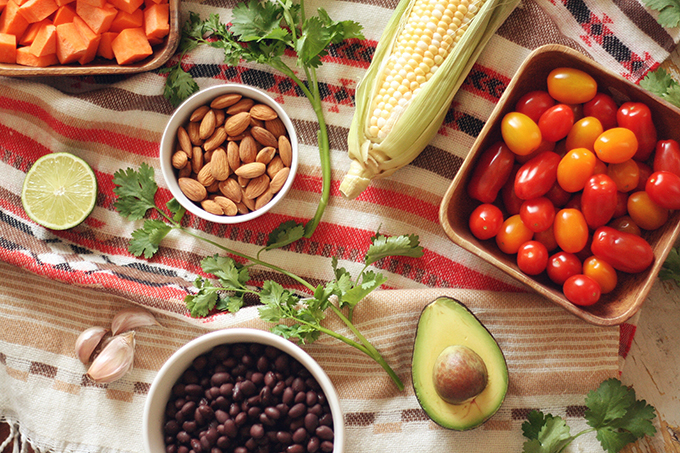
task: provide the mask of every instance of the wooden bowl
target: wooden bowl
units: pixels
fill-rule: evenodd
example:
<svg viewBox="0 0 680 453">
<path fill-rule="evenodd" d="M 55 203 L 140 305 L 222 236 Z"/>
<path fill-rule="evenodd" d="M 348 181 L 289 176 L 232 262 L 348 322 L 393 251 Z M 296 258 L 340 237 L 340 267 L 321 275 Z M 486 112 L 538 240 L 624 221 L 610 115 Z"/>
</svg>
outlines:
<svg viewBox="0 0 680 453">
<path fill-rule="evenodd" d="M 169 0 L 169 17 L 170 27 L 169 32 L 162 43 L 153 46 L 153 54 L 141 61 L 128 65 L 118 65 L 115 60 L 109 60 L 98 57 L 89 64 L 81 65 L 77 63 L 65 65 L 57 65 L 41 68 L 12 64 L 0 63 L 0 76 L 26 77 L 45 76 L 83 76 L 101 74 L 131 74 L 149 71 L 160 67 L 172 57 L 178 45 L 181 33 L 179 25 L 179 0 Z"/>
<path fill-rule="evenodd" d="M 563 308 L 590 323 L 604 326 L 617 325 L 625 321 L 638 311 L 652 286 L 664 261 L 680 232 L 680 211 L 673 211 L 665 225 L 657 230 L 645 232 L 643 236 L 650 244 L 654 252 L 654 263 L 645 271 L 638 274 L 618 273 L 619 284 L 611 293 L 603 295 L 598 303 L 589 307 L 580 307 L 569 302 L 562 293 L 561 288 L 549 280 L 545 273 L 532 277 L 520 271 L 516 263 L 516 255 L 509 255 L 500 251 L 494 239 L 483 241 L 476 239 L 469 229 L 468 222 L 471 213 L 480 203 L 468 197 L 466 188 L 481 153 L 495 142 L 501 140 L 500 124 L 504 115 L 512 111 L 518 99 L 524 94 L 533 90 L 547 90 L 546 78 L 553 69 L 560 67 L 572 67 L 586 71 L 598 82 L 598 90 L 612 96 L 618 105 L 629 100 L 645 103 L 651 110 L 660 140 L 673 139 L 680 142 L 680 110 L 601 66 L 582 54 L 561 45 L 547 45 L 533 51 L 522 64 L 506 89 L 443 198 L 440 208 L 440 221 L 447 235 L 457 244 L 479 256 Z"/>
</svg>

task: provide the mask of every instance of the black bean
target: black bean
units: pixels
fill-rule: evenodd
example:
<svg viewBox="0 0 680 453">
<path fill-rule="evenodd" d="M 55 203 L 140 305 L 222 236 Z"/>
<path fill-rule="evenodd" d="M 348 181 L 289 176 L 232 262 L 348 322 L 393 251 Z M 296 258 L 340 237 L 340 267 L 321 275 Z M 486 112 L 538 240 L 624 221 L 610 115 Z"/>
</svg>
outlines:
<svg viewBox="0 0 680 453">
<path fill-rule="evenodd" d="M 299 444 L 294 444 L 289 446 L 285 449 L 286 453 L 305 453 L 305 447 Z"/>
<path fill-rule="evenodd" d="M 251 438 L 250 438 L 245 442 L 245 446 L 249 451 L 253 451 L 257 446 L 257 443 L 255 439 Z"/>
<path fill-rule="evenodd" d="M 177 446 L 173 444 L 171 445 L 167 445 L 166 448 L 166 453 L 177 453 Z"/>
<path fill-rule="evenodd" d="M 294 402 L 295 394 L 295 393 L 291 387 L 286 387 L 282 395 L 282 402 L 289 405 Z"/>
<path fill-rule="evenodd" d="M 320 425 L 320 426 L 316 428 L 315 433 L 320 439 L 324 440 L 331 441 L 334 439 L 334 435 L 333 430 L 329 427 L 324 425 Z"/>
<path fill-rule="evenodd" d="M 232 378 L 230 374 L 226 372 L 222 372 L 220 373 L 216 373 L 212 375 L 211 380 L 211 384 L 218 387 L 225 383 L 230 382 Z"/>
<path fill-rule="evenodd" d="M 311 437 L 308 443 L 307 444 L 307 451 L 310 453 L 315 453 L 319 450 L 321 441 L 318 437 Z"/>
<path fill-rule="evenodd" d="M 201 411 L 197 408 L 194 413 L 194 419 L 198 424 L 202 425 L 206 423 L 206 418 L 205 420 L 204 416 Z"/>
<path fill-rule="evenodd" d="M 228 437 L 226 436 L 221 436 L 217 439 L 216 444 L 219 448 L 224 449 L 228 448 L 230 446 L 230 442 Z"/>
<path fill-rule="evenodd" d="M 260 414 L 262 413 L 262 409 L 261 408 L 257 406 L 252 406 L 254 407 L 250 407 L 247 411 L 248 417 L 253 420 L 258 419 Z"/>
<path fill-rule="evenodd" d="M 334 448 L 334 444 L 332 442 L 328 441 L 323 441 L 320 446 L 321 451 L 325 453 L 330 453 L 332 452 Z"/>
<path fill-rule="evenodd" d="M 289 356 L 284 354 L 280 354 L 275 360 L 274 366 L 277 371 L 284 373 L 288 372 L 289 368 Z"/>
<path fill-rule="evenodd" d="M 284 417 L 288 414 L 289 408 L 289 406 L 283 403 L 279 403 L 281 404 L 278 404 L 274 407 L 280 412 L 282 417 Z"/>
<path fill-rule="evenodd" d="M 310 377 L 305 380 L 305 382 L 309 388 L 318 392 L 321 391 L 321 388 L 317 381 L 314 378 Z"/>
<path fill-rule="evenodd" d="M 191 369 L 188 369 L 183 373 L 182 378 L 182 382 L 185 384 L 198 384 L 200 380 L 195 370 Z"/>
<path fill-rule="evenodd" d="M 306 413 L 307 409 L 307 408 L 303 403 L 299 403 L 297 404 L 296 404 L 289 410 L 288 415 L 289 416 L 293 419 L 300 417 Z"/>
<path fill-rule="evenodd" d="M 188 401 L 182 406 L 181 411 L 182 413 L 186 415 L 193 414 L 196 408 L 196 403 L 192 401 Z"/>
<path fill-rule="evenodd" d="M 206 395 L 205 395 L 208 400 L 213 400 L 219 396 L 220 396 L 220 392 L 219 387 L 215 386 L 213 386 L 208 390 L 206 391 Z"/>
<path fill-rule="evenodd" d="M 189 453 L 190 450 L 189 449 L 187 446 L 182 445 L 178 447 L 177 452 L 178 453 Z"/>
<path fill-rule="evenodd" d="M 272 394 L 276 396 L 277 396 L 281 395 L 286 387 L 285 383 L 282 381 L 278 381 L 272 390 Z"/>
<path fill-rule="evenodd" d="M 317 393 L 318 403 L 323 405 L 327 403 L 327 401 L 325 396 L 323 393 L 319 393 L 318 395 Z"/>
<path fill-rule="evenodd" d="M 294 379 L 291 385 L 292 389 L 297 393 L 306 390 L 306 385 L 303 379 L 302 379 L 298 377 Z"/>
<path fill-rule="evenodd" d="M 226 368 L 231 369 L 235 367 L 238 363 L 238 360 L 234 357 L 229 357 L 225 359 L 222 363 Z"/>
<path fill-rule="evenodd" d="M 199 453 L 203 451 L 200 440 L 195 438 L 193 439 L 191 439 L 190 444 L 191 448 L 194 452 Z"/>
<path fill-rule="evenodd" d="M 302 391 L 295 393 L 294 403 L 301 403 L 306 402 L 306 392 Z"/>
<path fill-rule="evenodd" d="M 206 388 L 210 386 L 210 378 L 206 376 L 206 377 L 201 378 L 199 384 L 202 386 L 200 387 Z"/>
<path fill-rule="evenodd" d="M 304 427 L 304 417 L 300 417 L 290 422 L 289 427 L 292 432 L 302 427 Z"/>
<path fill-rule="evenodd" d="M 185 421 L 182 425 L 182 429 L 187 432 L 190 433 L 196 431 L 197 427 L 197 423 L 194 421 Z"/>
<path fill-rule="evenodd" d="M 229 416 L 225 411 L 221 410 L 216 410 L 215 413 L 215 417 L 218 422 L 222 424 L 227 420 L 228 420 Z"/>
<path fill-rule="evenodd" d="M 223 396 L 219 396 L 211 403 L 211 407 L 215 410 L 226 410 L 228 409 L 230 405 L 227 399 Z"/>
<path fill-rule="evenodd" d="M 250 434 L 254 439 L 258 439 L 262 438 L 265 434 L 265 430 L 261 424 L 255 424 L 251 426 L 250 430 Z"/>
<path fill-rule="evenodd" d="M 260 372 L 253 372 L 252 375 L 250 379 L 257 387 L 261 387 L 264 382 L 264 374 Z"/>
<path fill-rule="evenodd" d="M 229 352 L 229 347 L 225 345 L 219 345 L 221 346 L 217 346 L 212 350 L 211 355 L 211 357 L 215 358 L 216 360 L 221 361 L 225 359 L 229 356 L 230 350 Z"/>
<path fill-rule="evenodd" d="M 245 375 L 247 368 L 244 364 L 238 364 L 233 368 L 231 370 L 232 375 L 238 376 L 241 375 Z"/>
<path fill-rule="evenodd" d="M 269 371 L 265 374 L 264 378 L 264 382 L 267 387 L 272 388 L 273 388 L 277 381 L 275 374 L 271 371 Z"/>
<path fill-rule="evenodd" d="M 281 418 L 281 414 L 280 410 L 275 407 L 267 407 L 264 409 L 264 413 L 270 418 L 274 420 L 279 420 L 277 419 Z"/>
<path fill-rule="evenodd" d="M 183 384 L 177 384 L 173 386 L 172 392 L 173 396 L 180 397 L 182 397 L 186 395 L 185 389 L 185 385 Z"/>
<path fill-rule="evenodd" d="M 220 394 L 223 396 L 227 397 L 231 397 L 233 391 L 234 385 L 235 384 L 229 383 L 225 383 L 220 386 Z"/>
<path fill-rule="evenodd" d="M 265 353 L 264 353 L 267 358 L 271 360 L 276 358 L 277 356 L 281 354 L 280 350 L 276 348 L 271 346 L 267 346 L 266 348 L 265 346 Z"/>
<path fill-rule="evenodd" d="M 210 451 L 210 453 L 223 453 L 222 449 L 221 449 L 217 447 L 213 447 Z"/>
<path fill-rule="evenodd" d="M 308 433 L 304 427 L 300 427 L 300 428 L 294 431 L 292 437 L 293 442 L 296 443 L 301 444 L 307 440 Z"/>
<path fill-rule="evenodd" d="M 308 407 L 311 407 L 318 403 L 318 397 L 316 392 L 311 390 L 306 393 L 306 403 Z"/>
<path fill-rule="evenodd" d="M 212 427 L 207 430 L 205 437 L 206 437 L 210 443 L 210 445 L 214 445 L 216 441 L 219 436 L 216 428 Z"/>
<path fill-rule="evenodd" d="M 257 388 L 255 384 L 250 380 L 246 380 L 241 383 L 241 389 L 246 397 L 254 396 L 257 392 Z"/>
<path fill-rule="evenodd" d="M 195 359 L 194 360 L 192 365 L 194 369 L 198 371 L 202 371 L 208 364 L 208 358 L 204 356 L 200 356 Z"/>
<path fill-rule="evenodd" d="M 261 424 L 265 425 L 270 427 L 275 425 L 276 424 L 275 420 L 273 420 L 266 415 L 265 413 L 261 413 L 258 418 Z"/>
<path fill-rule="evenodd" d="M 246 422 L 248 417 L 246 412 L 240 412 L 235 418 L 234 420 L 237 426 L 241 426 Z"/>
<path fill-rule="evenodd" d="M 318 416 L 322 416 L 324 413 L 323 407 L 319 404 L 317 404 L 309 408 L 309 412 L 312 413 L 313 413 Z"/>
<path fill-rule="evenodd" d="M 234 449 L 234 453 L 248 453 L 248 449 L 245 447 L 239 446 Z"/>
<path fill-rule="evenodd" d="M 261 389 L 259 396 L 260 396 L 260 401 L 263 405 L 268 406 L 273 402 L 273 397 L 272 392 L 270 387 L 266 386 Z"/>
<path fill-rule="evenodd" d="M 178 424 L 176 420 L 170 420 L 165 423 L 164 430 L 165 434 L 171 436 L 175 436 L 181 429 L 179 423 Z"/>
<path fill-rule="evenodd" d="M 264 373 L 269 369 L 269 361 L 266 356 L 260 356 L 258 360 L 257 359 L 256 367 L 259 372 Z"/>
<path fill-rule="evenodd" d="M 231 420 L 228 420 L 223 424 L 225 433 L 228 437 L 232 438 L 232 439 L 237 437 L 238 433 L 238 429 L 236 424 L 234 420 L 230 419 Z"/>
<path fill-rule="evenodd" d="M 332 414 L 331 413 L 327 413 L 320 417 L 319 421 L 321 425 L 330 426 L 334 425 L 333 424 Z"/>
<path fill-rule="evenodd" d="M 211 447 L 211 443 L 210 442 L 206 436 L 203 436 L 199 438 L 202 449 L 205 451 L 209 451 Z"/>
<path fill-rule="evenodd" d="M 305 427 L 309 433 L 313 434 L 319 425 L 319 420 L 318 416 L 312 413 L 307 413 L 309 414 L 305 415 L 304 422 Z"/>
<path fill-rule="evenodd" d="M 199 396 L 203 395 L 204 390 L 202 389 L 204 388 L 197 384 L 189 384 L 185 386 L 185 390 L 188 395 L 195 396 Z"/>
<path fill-rule="evenodd" d="M 247 354 L 241 357 L 241 363 L 248 368 L 252 368 L 256 365 L 256 361 L 253 357 L 253 356 Z"/>
<path fill-rule="evenodd" d="M 241 411 L 240 405 L 239 405 L 236 403 L 232 403 L 229 408 L 229 414 L 232 418 L 239 414 Z"/>
<path fill-rule="evenodd" d="M 292 435 L 290 432 L 286 431 L 278 431 L 276 434 L 276 438 L 281 444 L 286 445 L 290 445 L 292 442 Z"/>
<path fill-rule="evenodd" d="M 178 411 L 175 415 L 175 420 L 179 423 L 183 423 L 186 419 L 187 417 L 180 411 Z"/>
</svg>

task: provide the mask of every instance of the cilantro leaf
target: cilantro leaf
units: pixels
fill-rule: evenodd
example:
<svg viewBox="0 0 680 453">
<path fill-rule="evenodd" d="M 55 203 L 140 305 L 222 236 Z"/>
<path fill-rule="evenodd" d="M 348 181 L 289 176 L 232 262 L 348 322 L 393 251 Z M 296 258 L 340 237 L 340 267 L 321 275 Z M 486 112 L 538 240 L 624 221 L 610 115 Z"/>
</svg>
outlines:
<svg viewBox="0 0 680 453">
<path fill-rule="evenodd" d="M 151 258 L 158 250 L 161 242 L 172 229 L 172 227 L 163 221 L 151 219 L 145 221 L 143 228 L 133 231 L 131 239 L 127 250 L 135 256 L 139 256 L 143 254 L 146 259 Z"/>
<path fill-rule="evenodd" d="M 588 408 L 585 414 L 586 419 L 589 425 L 597 429 L 610 423 L 614 420 L 623 417 L 630 406 L 635 400 L 635 394 L 626 387 L 621 384 L 621 382 L 615 379 L 609 379 L 602 382 L 599 388 L 590 392 L 587 396 L 585 401 Z"/>
<path fill-rule="evenodd" d="M 186 209 L 180 205 L 178 201 L 174 197 L 166 203 L 166 206 L 171 213 L 173 213 L 173 220 L 178 223 L 180 223 L 183 217 L 186 212 Z"/>
<path fill-rule="evenodd" d="M 269 234 L 265 249 L 265 250 L 269 250 L 283 247 L 300 239 L 304 236 L 304 225 L 291 220 L 282 223 Z"/>
<path fill-rule="evenodd" d="M 554 417 L 549 414 L 543 421 L 543 423 L 536 437 L 525 442 L 523 448 L 523 453 L 557 453 L 561 451 L 563 447 L 573 439 L 570 433 L 570 428 L 566 425 L 566 421 L 560 417 Z M 533 426 L 532 431 L 537 427 Z"/>
<path fill-rule="evenodd" d="M 237 313 L 242 307 L 244 303 L 243 294 L 237 294 L 233 295 L 222 295 L 217 301 L 215 305 L 215 309 L 222 311 L 227 311 L 231 313 Z"/>
<path fill-rule="evenodd" d="M 362 277 L 362 284 L 355 286 L 344 293 L 340 299 L 340 306 L 348 306 L 352 308 L 366 296 L 387 281 L 387 278 L 381 274 L 372 272 L 365 272 Z"/>
<path fill-rule="evenodd" d="M 643 0 L 644 3 L 650 8 L 659 12 L 657 21 L 664 27 L 672 28 L 677 27 L 680 23 L 680 2 L 677 0 Z"/>
<path fill-rule="evenodd" d="M 143 218 L 148 210 L 156 207 L 154 199 L 155 194 L 158 188 L 154 179 L 154 169 L 145 163 L 142 163 L 138 172 L 130 168 L 126 170 L 118 170 L 114 175 L 112 181 L 116 187 L 112 190 L 117 196 L 114 206 L 119 213 L 130 220 L 139 220 Z"/>
<path fill-rule="evenodd" d="M 661 280 L 674 280 L 680 285 L 680 248 L 671 248 L 667 257 L 665 261 L 662 266 L 658 275 Z"/>
<path fill-rule="evenodd" d="M 245 42 L 252 41 L 259 41 L 263 39 L 279 39 L 283 31 L 284 37 L 287 32 L 280 27 L 280 23 L 283 15 L 283 11 L 281 7 L 275 3 L 270 1 L 260 2 L 256 0 L 251 0 L 247 3 L 244 2 L 237 5 L 233 10 L 233 14 L 231 32 Z"/>
<path fill-rule="evenodd" d="M 676 106 L 680 108 L 680 84 L 676 81 L 662 68 L 658 68 L 657 70 L 647 73 L 644 79 L 640 81 L 640 86 L 646 90 L 658 96 Z"/>
<path fill-rule="evenodd" d="M 220 283 L 226 290 L 245 289 L 245 284 L 250 278 L 248 270 L 245 266 L 228 257 L 216 255 L 205 257 L 201 262 L 201 266 L 204 272 L 215 275 L 219 279 Z"/>
<path fill-rule="evenodd" d="M 549 418 L 553 418 L 552 414 L 545 414 L 542 412 L 537 410 L 533 410 L 527 415 L 527 420 L 521 426 L 524 436 L 530 439 L 538 439 L 539 432 Z"/>
<path fill-rule="evenodd" d="M 185 72 L 181 66 L 181 62 L 178 62 L 177 64 L 169 68 L 160 69 L 159 72 L 168 74 L 164 88 L 164 96 L 172 105 L 176 107 L 185 99 L 200 89 L 197 84 L 189 73 Z"/>
<path fill-rule="evenodd" d="M 391 237 L 387 237 L 377 233 L 371 238 L 372 244 L 367 251 L 364 262 L 368 265 L 372 264 L 383 258 L 390 256 L 396 256 L 421 257 L 423 254 L 423 249 L 419 244 L 418 236 L 414 235 L 404 235 Z"/>
<path fill-rule="evenodd" d="M 198 277 L 194 283 L 199 290 L 198 294 L 185 296 L 184 300 L 189 311 L 192 317 L 204 317 L 208 315 L 210 311 L 214 308 L 218 300 L 217 288 L 213 286 L 211 282 Z"/>
</svg>

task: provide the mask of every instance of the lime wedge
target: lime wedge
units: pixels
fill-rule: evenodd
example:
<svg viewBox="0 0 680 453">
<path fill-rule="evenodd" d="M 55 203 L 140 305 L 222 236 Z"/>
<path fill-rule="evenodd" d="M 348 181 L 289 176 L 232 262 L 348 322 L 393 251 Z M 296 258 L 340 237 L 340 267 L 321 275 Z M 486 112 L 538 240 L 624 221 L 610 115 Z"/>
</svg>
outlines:
<svg viewBox="0 0 680 453">
<path fill-rule="evenodd" d="M 24 180 L 21 197 L 24 209 L 30 218 L 37 223 L 49 229 L 60 230 L 71 228 L 81 223 L 92 211 L 95 205 L 97 196 L 97 183 L 95 175 L 91 168 L 84 160 L 70 153 L 60 152 L 46 155 L 38 159 L 29 170 Z"/>
</svg>

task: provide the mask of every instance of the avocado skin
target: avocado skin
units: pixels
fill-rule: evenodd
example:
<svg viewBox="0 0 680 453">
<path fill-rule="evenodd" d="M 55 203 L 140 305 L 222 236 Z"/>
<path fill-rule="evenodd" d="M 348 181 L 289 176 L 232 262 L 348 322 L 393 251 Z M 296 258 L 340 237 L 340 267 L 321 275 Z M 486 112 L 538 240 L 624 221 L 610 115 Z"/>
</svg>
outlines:
<svg viewBox="0 0 680 453">
<path fill-rule="evenodd" d="M 415 339 L 412 363 L 412 374 L 414 390 L 419 403 L 428 416 L 436 423 L 445 428 L 460 431 L 472 429 L 481 425 L 497 412 L 504 400 L 508 386 L 508 370 L 504 355 L 497 342 L 488 330 L 464 304 L 450 297 L 440 297 L 424 307 L 419 320 Z M 482 357 L 488 370 L 489 381 L 485 389 L 471 401 L 458 405 L 447 403 L 437 393 L 434 385 L 433 372 L 434 363 L 441 352 L 447 347 L 457 344 L 467 346 Z"/>
</svg>

